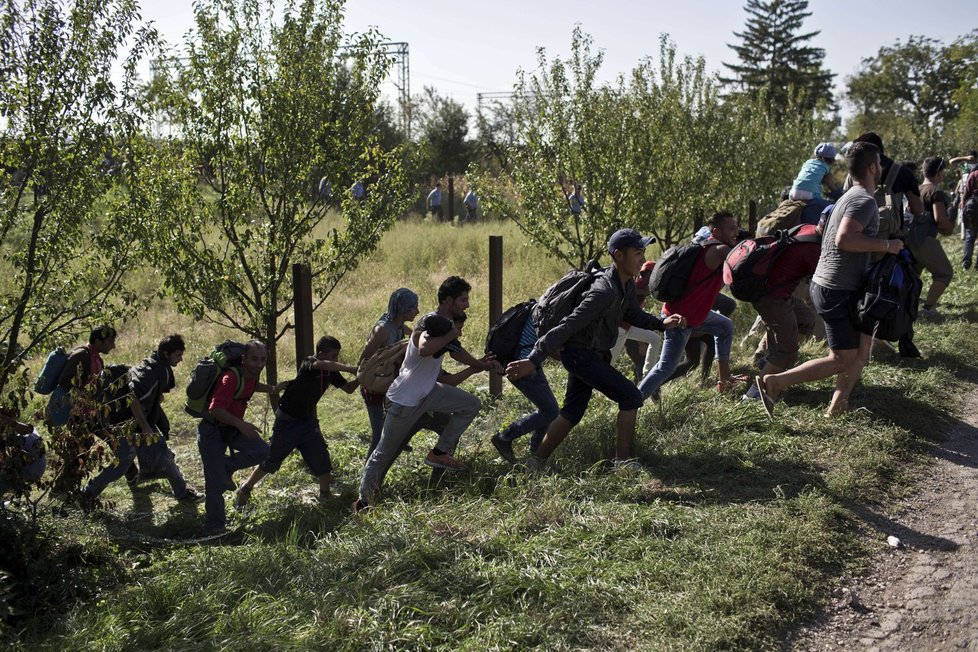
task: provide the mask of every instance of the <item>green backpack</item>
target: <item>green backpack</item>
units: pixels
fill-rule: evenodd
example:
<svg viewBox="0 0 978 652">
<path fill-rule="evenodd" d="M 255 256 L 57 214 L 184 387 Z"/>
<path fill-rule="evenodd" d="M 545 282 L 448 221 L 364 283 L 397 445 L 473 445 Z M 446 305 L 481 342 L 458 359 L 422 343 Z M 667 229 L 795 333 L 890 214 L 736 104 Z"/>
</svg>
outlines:
<svg viewBox="0 0 978 652">
<path fill-rule="evenodd" d="M 231 370 L 236 376 L 237 384 L 234 396 L 235 401 L 242 398 L 244 387 L 244 378 L 240 368 L 246 345 L 228 340 L 216 347 L 210 355 L 199 361 L 193 370 L 186 391 L 187 397 L 184 408 L 185 412 L 196 418 L 211 420 L 208 406 L 218 380 L 226 371 Z"/>
<path fill-rule="evenodd" d="M 778 207 L 759 221 L 757 226 L 756 237 L 763 237 L 772 234 L 777 231 L 785 231 L 799 224 L 805 207 L 808 202 L 801 200 L 796 200 L 786 199 Z"/>
</svg>

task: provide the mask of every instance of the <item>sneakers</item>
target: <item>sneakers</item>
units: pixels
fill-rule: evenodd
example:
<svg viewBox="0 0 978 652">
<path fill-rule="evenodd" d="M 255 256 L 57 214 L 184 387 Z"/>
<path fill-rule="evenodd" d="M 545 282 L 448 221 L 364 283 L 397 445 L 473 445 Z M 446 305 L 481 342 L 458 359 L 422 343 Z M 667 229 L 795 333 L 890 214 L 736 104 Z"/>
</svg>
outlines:
<svg viewBox="0 0 978 652">
<path fill-rule="evenodd" d="M 547 461 L 535 455 L 530 455 L 524 463 L 525 470 L 529 473 L 538 474 L 544 472 Z"/>
<path fill-rule="evenodd" d="M 251 496 L 251 489 L 243 485 L 235 491 L 234 500 L 234 508 L 240 509 L 246 506 L 250 500 Z"/>
<path fill-rule="evenodd" d="M 941 313 L 938 311 L 936 306 L 929 308 L 923 307 L 919 310 L 919 314 L 924 317 L 932 319 L 938 319 L 942 317 Z"/>
<path fill-rule="evenodd" d="M 512 465 L 516 465 L 516 459 L 513 451 L 512 442 L 502 438 L 502 433 L 497 433 L 491 438 L 491 442 L 494 446 L 501 457 L 507 462 Z"/>
<path fill-rule="evenodd" d="M 625 474 L 640 474 L 645 471 L 645 467 L 637 460 L 633 458 L 627 459 L 613 459 L 613 469 L 616 473 Z"/>
<path fill-rule="evenodd" d="M 465 466 L 457 460 L 450 454 L 446 453 L 439 455 L 435 454 L 434 450 L 430 450 L 426 456 L 424 462 L 428 466 L 434 468 L 455 471 L 465 470 Z"/>
<path fill-rule="evenodd" d="M 742 397 L 741 400 L 745 402 L 754 401 L 760 400 L 760 394 L 756 383 L 752 383 Z"/>
<path fill-rule="evenodd" d="M 187 487 L 185 494 L 176 500 L 179 502 L 189 504 L 196 504 L 205 500 L 205 495 L 197 491 L 191 487 Z"/>
</svg>

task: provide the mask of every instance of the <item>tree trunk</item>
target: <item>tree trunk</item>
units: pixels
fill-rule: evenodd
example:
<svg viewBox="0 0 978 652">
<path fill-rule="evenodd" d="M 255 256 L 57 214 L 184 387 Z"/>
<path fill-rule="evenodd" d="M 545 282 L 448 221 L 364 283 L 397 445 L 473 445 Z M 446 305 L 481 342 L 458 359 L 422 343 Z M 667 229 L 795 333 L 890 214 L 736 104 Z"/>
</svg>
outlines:
<svg viewBox="0 0 978 652">
<path fill-rule="evenodd" d="M 8 381 L 16 368 L 15 358 L 20 334 L 28 304 L 34 292 L 35 283 L 37 248 L 41 229 L 44 223 L 45 211 L 37 208 L 35 211 L 25 268 L 25 284 L 19 301 L 16 306 L 12 323 L 7 340 L 7 353 L 0 365 L 0 393 L 5 389 Z"/>
<path fill-rule="evenodd" d="M 275 313 L 274 309 L 270 309 L 269 314 L 266 318 L 265 329 L 265 339 L 267 351 L 267 358 L 265 375 L 267 384 L 273 386 L 278 383 L 277 376 L 277 334 Z M 278 396 L 275 394 L 270 394 L 270 400 L 273 410 L 278 408 Z"/>
</svg>

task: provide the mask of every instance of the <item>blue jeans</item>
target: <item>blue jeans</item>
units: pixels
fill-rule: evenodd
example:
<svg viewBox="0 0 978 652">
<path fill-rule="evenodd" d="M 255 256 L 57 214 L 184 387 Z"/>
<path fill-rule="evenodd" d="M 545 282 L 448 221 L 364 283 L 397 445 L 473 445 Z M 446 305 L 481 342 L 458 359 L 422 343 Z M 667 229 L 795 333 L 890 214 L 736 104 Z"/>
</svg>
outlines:
<svg viewBox="0 0 978 652">
<path fill-rule="evenodd" d="M 394 460 L 399 455 L 404 443 L 417 431 L 417 424 L 429 411 L 449 416 L 440 432 L 436 448 L 450 454 L 454 454 L 461 436 L 478 413 L 481 406 L 480 399 L 454 386 L 437 383 L 431 392 L 416 406 L 408 406 L 392 403 L 387 407 L 384 426 L 379 443 L 366 461 L 360 486 L 360 498 L 368 503 L 374 501 L 379 494 L 384 478 Z"/>
<path fill-rule="evenodd" d="M 718 361 L 729 361 L 733 339 L 733 325 L 732 320 L 712 310 L 703 323 L 694 329 L 689 327 L 669 329 L 664 332 L 663 345 L 659 361 L 638 385 L 641 394 L 645 399 L 656 393 L 664 382 L 671 376 L 682 360 L 687 341 L 694 330 L 714 336 Z"/>
<path fill-rule="evenodd" d="M 964 269 L 970 269 L 972 265 L 972 260 L 975 242 L 978 235 L 978 227 L 974 227 L 970 228 L 966 226 L 965 233 L 962 260 L 962 265 Z"/>
<path fill-rule="evenodd" d="M 386 413 L 383 405 L 377 405 L 369 403 L 365 403 L 366 408 L 371 429 L 371 439 L 367 454 L 367 457 L 369 457 L 379 442 L 383 427 Z"/>
<path fill-rule="evenodd" d="M 642 405 L 642 397 L 635 385 L 610 364 L 610 352 L 601 353 L 588 349 L 565 347 L 561 354 L 561 362 L 569 373 L 564 402 L 559 414 L 573 425 L 579 423 L 583 417 L 595 388 L 618 405 L 621 411 L 637 410 Z"/>
<path fill-rule="evenodd" d="M 268 444 L 260 438 L 248 438 L 235 428 L 224 424 L 218 425 L 201 419 L 197 429 L 197 441 L 203 467 L 205 483 L 205 528 L 223 527 L 226 523 L 226 518 L 223 492 L 233 489 L 232 473 L 237 470 L 258 465 L 268 459 L 270 450 Z"/>
<path fill-rule="evenodd" d="M 183 475 L 171 456 L 165 439 L 158 433 L 156 442 L 145 442 L 142 432 L 136 428 L 130 436 L 120 436 L 116 443 L 116 461 L 104 469 L 89 482 L 84 491 L 87 494 L 97 497 L 111 483 L 123 477 L 126 473 L 134 459 L 138 457 L 140 466 L 145 470 L 156 469 L 162 471 L 169 482 L 174 496 L 179 499 L 186 494 L 187 486 Z"/>
<path fill-rule="evenodd" d="M 543 438 L 549 425 L 558 415 L 559 410 L 556 398 L 541 367 L 529 375 L 512 383 L 537 409 L 535 412 L 528 414 L 513 422 L 499 434 L 504 441 L 512 441 L 528 433 L 533 432 L 530 443 L 531 452 L 536 450 Z"/>
</svg>

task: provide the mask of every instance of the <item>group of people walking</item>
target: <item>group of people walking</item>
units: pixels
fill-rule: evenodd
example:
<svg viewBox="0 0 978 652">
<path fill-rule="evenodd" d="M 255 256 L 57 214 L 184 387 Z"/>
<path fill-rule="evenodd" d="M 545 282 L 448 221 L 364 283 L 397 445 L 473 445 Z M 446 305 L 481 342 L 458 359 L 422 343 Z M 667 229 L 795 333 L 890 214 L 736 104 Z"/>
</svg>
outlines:
<svg viewBox="0 0 978 652">
<path fill-rule="evenodd" d="M 666 252 L 659 268 L 646 258 L 646 247 L 655 240 L 626 227 L 608 237 L 609 267 L 587 272 L 593 276 L 570 311 L 543 331 L 531 310 L 521 325 L 517 352 L 510 361 L 471 354 L 461 343 L 472 286 L 459 276 L 448 277 L 438 288 L 435 309 L 420 317 L 420 299 L 410 288 L 392 292 L 386 310 L 369 333 L 356 366 L 340 362 L 341 342 L 327 335 L 318 340 L 314 356 L 300 362 L 296 378 L 271 387 L 259 380 L 266 361 L 265 345 L 256 339 L 244 345 L 240 363 L 220 373 L 196 431 L 205 484 L 203 495 L 188 486 L 166 442 L 169 428 L 161 398 L 174 386 L 173 368 L 181 362 L 185 348 L 181 335 L 163 337 L 155 352 L 125 375 L 127 408 L 117 422 L 127 424 L 115 441 L 116 462 L 97 473 L 82 490 L 82 505 L 91 508 L 106 485 L 127 475 L 138 482 L 137 462 L 146 477 L 167 477 L 177 500 L 205 503 L 205 533 L 220 534 L 226 527 L 224 493 L 233 491 L 235 506 L 244 507 L 263 476 L 276 472 L 295 449 L 318 481 L 321 499 L 330 499 L 333 466 L 317 417 L 317 404 L 329 387 L 361 393 L 369 419 L 371 436 L 353 510 L 358 512 L 379 502 L 387 471 L 421 428 L 437 433 L 435 445 L 423 454 L 426 466 L 457 472 L 465 468 L 456 456 L 460 440 L 482 407 L 478 398 L 457 385 L 482 372 L 504 375 L 535 409 L 491 435 L 492 446 L 507 463 L 517 464 L 514 442 L 530 434 L 526 469 L 539 471 L 584 416 L 595 390 L 618 405 L 613 468 L 640 473 L 643 465 L 632 456 L 638 411 L 649 397 L 658 402 L 663 384 L 687 370 L 705 341 L 716 364 L 717 390 L 724 394 L 750 379 L 732 374 L 730 358 L 735 328 L 729 315 L 736 303 L 721 293 L 731 252 L 745 236 L 733 214 L 718 211 L 686 247 L 692 251 L 681 290 L 665 299 L 659 313 L 649 313 L 642 307 L 652 287 L 666 283 Z M 743 400 L 757 400 L 769 416 L 790 386 L 833 376 L 838 378 L 826 415 L 835 416 L 849 409 L 849 397 L 870 355 L 872 337 L 859 331 L 849 310 L 873 256 L 899 253 L 908 246 L 920 267 L 930 270 L 934 279 L 925 301 L 925 314 L 932 314 L 953 273 L 936 235 L 951 232 L 947 197 L 940 189 L 945 160 L 937 156 L 924 162 L 925 183 L 921 189 L 886 157 L 878 135 L 866 134 L 845 147 L 848 180 L 835 202 L 819 203 L 818 223 L 802 223 L 789 229 L 789 243 L 768 268 L 763 289 L 750 302 L 760 316 L 764 333 L 755 361 L 761 372 L 744 389 Z M 116 333 L 110 326 L 92 330 L 88 343 L 72 352 L 57 385 L 73 396 L 97 381 L 105 366 L 101 356 L 114 349 Z M 359 367 L 383 351 L 401 345 L 404 359 L 385 393 L 370 392 L 355 378 Z M 837 153 L 823 143 L 803 168 L 790 195 L 796 200 L 821 202 L 820 188 Z M 279 395 L 270 443 L 263 441 L 259 427 L 246 420 L 248 402 L 256 391 Z M 631 336 L 657 351 L 644 365 L 638 357 L 633 380 L 615 366 L 613 353 Z M 824 322 L 827 355 L 797 365 L 801 340 L 813 332 L 817 318 Z M 567 372 L 567 384 L 559 404 L 544 367 L 546 359 L 555 357 Z M 99 414 L 76 408 L 66 427 L 83 427 L 95 433 Z M 966 203 L 972 201 L 978 187 L 978 171 L 968 176 Z M 442 367 L 446 353 L 463 366 L 454 374 Z M 907 227 L 899 239 L 896 228 L 881 221 L 881 213 Z M 254 468 L 244 483 L 235 484 L 234 472 Z M 900 193 L 907 201 L 906 209 L 893 198 Z"/>
</svg>

